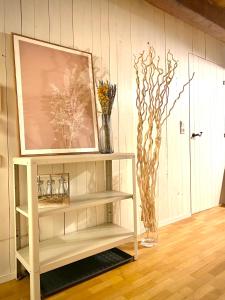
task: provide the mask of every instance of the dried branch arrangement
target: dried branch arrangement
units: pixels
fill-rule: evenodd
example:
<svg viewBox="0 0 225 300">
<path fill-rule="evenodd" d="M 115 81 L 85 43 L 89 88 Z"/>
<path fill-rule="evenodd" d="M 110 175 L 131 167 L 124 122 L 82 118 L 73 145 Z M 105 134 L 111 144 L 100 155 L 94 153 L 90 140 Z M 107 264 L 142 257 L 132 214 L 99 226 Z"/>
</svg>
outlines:
<svg viewBox="0 0 225 300">
<path fill-rule="evenodd" d="M 137 179 L 140 193 L 142 209 L 142 220 L 146 229 L 147 236 L 148 238 L 148 232 L 157 232 L 157 223 L 155 201 L 157 174 L 159 163 L 159 155 L 161 143 L 161 138 L 162 128 L 178 100 L 179 100 L 185 88 L 193 78 L 194 74 L 192 76 L 183 86 L 177 97 L 173 101 L 169 101 L 170 87 L 178 66 L 178 62 L 169 50 L 166 56 L 166 63 L 165 70 L 160 67 L 160 58 L 156 56 L 155 51 L 153 47 L 149 47 L 147 51 L 143 51 L 140 55 L 134 57 L 134 66 L 136 74 L 136 90 L 137 96 L 136 101 L 136 105 L 138 112 L 137 139 Z"/>
</svg>

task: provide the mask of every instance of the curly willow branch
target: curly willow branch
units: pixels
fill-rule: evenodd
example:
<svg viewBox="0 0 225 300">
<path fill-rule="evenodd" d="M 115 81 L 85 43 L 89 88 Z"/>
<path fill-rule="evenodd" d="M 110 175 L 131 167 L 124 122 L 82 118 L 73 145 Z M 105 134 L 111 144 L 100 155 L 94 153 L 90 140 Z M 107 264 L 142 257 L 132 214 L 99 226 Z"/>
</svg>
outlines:
<svg viewBox="0 0 225 300">
<path fill-rule="evenodd" d="M 155 232 L 157 229 L 157 223 L 155 203 L 156 191 L 157 174 L 159 163 L 159 155 L 161 143 L 161 134 L 163 125 L 170 115 L 180 97 L 184 91 L 186 86 L 193 80 L 194 72 L 192 76 L 183 86 L 176 99 L 172 103 L 171 107 L 168 109 L 169 99 L 170 85 L 174 78 L 176 70 L 178 66 L 178 61 L 174 59 L 173 55 L 169 50 L 166 56 L 166 65 L 165 70 L 159 66 L 160 58 L 156 56 L 154 48 L 149 46 L 148 50 L 134 57 L 134 67 L 136 75 L 136 105 L 138 113 L 137 136 L 137 179 L 140 193 L 142 210 L 142 220 L 147 231 Z"/>
</svg>

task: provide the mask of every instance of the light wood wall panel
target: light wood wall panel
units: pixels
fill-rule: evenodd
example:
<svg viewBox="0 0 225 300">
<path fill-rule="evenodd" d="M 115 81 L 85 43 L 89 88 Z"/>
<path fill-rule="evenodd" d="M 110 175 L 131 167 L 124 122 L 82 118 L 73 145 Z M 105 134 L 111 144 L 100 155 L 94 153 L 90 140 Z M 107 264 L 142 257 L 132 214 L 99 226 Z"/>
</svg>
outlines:
<svg viewBox="0 0 225 300">
<path fill-rule="evenodd" d="M 0 231 L 0 240 L 9 239 L 9 224 L 10 220 L 9 215 L 9 210 L 8 187 L 8 147 L 7 136 L 8 132 L 7 115 L 6 87 L 7 86 L 6 61 L 6 42 L 4 32 L 4 26 L 5 28 L 4 19 L 4 5 L 3 1 L 0 1 L 0 31 L 1 29 L 0 38 L 0 49 L 1 53 L 0 58 L 0 86 L 1 100 L 0 123 L 0 152 L 2 163 L 0 168 L 1 190 L 1 202 L 0 219 L 3 220 L 4 218 L 4 223 L 1 224 Z"/>
<path fill-rule="evenodd" d="M 0 84 L 1 100 L 0 123 L 0 153 L 2 161 L 2 164 L 0 168 L 0 179 L 1 183 L 0 187 L 1 191 L 1 200 L 0 219 L 5 221 L 1 222 L 0 231 L 0 247 L 1 251 L 0 274 L 0 281 L 2 276 L 7 275 L 11 273 L 10 266 L 10 218 L 9 209 L 10 207 L 8 191 L 8 147 L 7 136 L 8 132 L 7 113 L 7 102 L 6 98 L 7 92 L 6 88 L 7 84 L 6 53 L 6 40 L 4 32 L 5 32 L 5 20 L 4 13 L 5 9 L 4 5 L 4 1 L 1 0 L 0 3 L 0 71 Z"/>
<path fill-rule="evenodd" d="M 118 8 L 116 16 L 117 26 L 117 69 L 118 75 L 117 79 L 118 95 L 118 122 L 119 130 L 118 139 L 120 152 L 128 152 L 132 151 L 133 137 L 133 112 L 131 103 L 132 101 L 132 62 L 131 34 L 130 21 L 130 1 L 127 0 L 123 1 L 117 1 L 117 6 Z M 128 161 L 121 161 L 119 164 L 119 187 L 121 191 L 125 191 L 128 188 L 132 181 L 130 175 L 132 174 L 128 170 Z M 120 224 L 125 227 L 129 227 L 132 220 L 132 211 L 131 201 L 122 201 L 120 205 Z M 129 131 L 127 126 L 129 123 Z"/>
<path fill-rule="evenodd" d="M 118 30 L 117 23 L 117 16 L 119 8 L 117 0 L 113 1 L 109 1 L 109 22 L 108 29 L 110 34 L 109 35 L 109 77 L 111 81 L 116 84 L 118 89 L 118 42 L 117 34 Z M 112 111 L 112 117 L 111 115 L 112 123 L 113 137 L 114 149 L 115 153 L 119 151 L 119 133 L 120 129 L 119 118 L 119 108 L 118 93 L 117 91 Z M 120 190 L 120 162 L 114 160 L 112 167 L 113 168 L 112 187 L 115 190 Z M 113 221 L 117 224 L 121 224 L 121 205 L 120 201 L 113 204 Z"/>
<path fill-rule="evenodd" d="M 7 134 L 8 158 L 8 184 L 9 190 L 8 194 L 9 208 L 9 216 L 10 220 L 9 235 L 10 236 L 9 243 L 10 267 L 10 272 L 13 272 L 14 266 L 14 226 L 13 195 L 13 182 L 12 161 L 12 157 L 19 155 L 18 132 L 17 105 L 15 83 L 14 61 L 13 54 L 13 46 L 11 33 L 21 33 L 21 14 L 20 1 L 14 0 L 10 1 L 4 1 L 4 9 L 5 13 L 4 20 L 5 35 L 6 63 L 6 89 L 7 115 L 7 122 L 8 130 Z"/>
<path fill-rule="evenodd" d="M 168 155 L 167 159 L 168 169 L 168 209 L 167 215 L 168 223 L 172 220 L 177 219 L 181 219 L 190 215 L 190 186 L 188 178 L 190 178 L 189 155 L 189 96 L 188 89 L 187 87 L 184 93 L 172 112 L 172 117 L 167 120 L 167 139 Z M 169 101 L 169 108 L 182 89 L 183 84 L 188 81 L 188 54 L 192 49 L 192 36 L 185 23 L 179 21 L 175 18 L 165 14 L 166 52 L 167 51 L 171 51 L 178 62 L 178 67 L 170 90 Z M 182 121 L 184 125 L 185 134 L 180 134 L 180 121 Z"/>
<path fill-rule="evenodd" d="M 0 114 L 0 155 L 3 155 L 3 165 L 0 169 L 0 177 L 1 203 L 0 217 L 4 217 L 5 222 L 0 228 L 1 257 L 0 262 L 0 276 L 12 272 L 14 268 L 14 247 L 12 183 L 12 157 L 19 154 L 18 126 L 17 115 L 15 81 L 11 32 L 17 33 L 69 47 L 92 52 L 93 56 L 95 79 L 108 79 L 117 84 L 118 89 L 112 113 L 112 123 L 114 138 L 114 151 L 129 151 L 136 152 L 136 131 L 137 119 L 135 101 L 135 75 L 133 71 L 133 56 L 146 48 L 147 41 L 154 46 L 164 66 L 166 50 L 170 49 L 179 60 L 179 66 L 171 96 L 180 90 L 181 85 L 188 77 L 188 51 L 222 65 L 225 66 L 225 49 L 224 44 L 180 21 L 151 6 L 143 0 L 9 0 L 0 0 L 0 84 L 2 88 L 2 110 Z M 160 156 L 160 162 L 157 191 L 159 207 L 159 220 L 161 224 L 169 223 L 185 216 L 190 212 L 189 150 L 188 124 L 189 120 L 188 91 L 186 91 L 163 130 L 163 138 Z M 59 215 L 52 217 L 44 218 L 40 221 L 41 239 L 103 223 L 106 219 L 106 207 L 102 206 Z M 104 163 L 87 163 L 83 164 L 44 166 L 38 169 L 40 174 L 51 172 L 70 172 L 72 186 L 71 191 L 72 195 L 82 194 L 88 192 L 105 190 L 105 184 L 104 178 L 105 168 Z M 129 192 L 131 188 L 131 168 L 127 162 L 113 162 L 113 188 Z M 128 227 L 132 226 L 132 207 L 130 201 L 114 204 L 114 222 Z M 179 135 L 179 120 L 184 120 L 185 128 L 185 135 Z M 23 221 L 24 242 L 26 242 L 26 225 Z M 25 185 L 20 191 L 25 196 Z M 25 175 L 23 169 L 20 176 Z"/>
<path fill-rule="evenodd" d="M 34 37 L 35 33 L 35 22 L 34 24 L 35 16 L 35 0 L 22 0 L 21 3 L 21 33 L 26 36 L 30 37 Z"/>
</svg>

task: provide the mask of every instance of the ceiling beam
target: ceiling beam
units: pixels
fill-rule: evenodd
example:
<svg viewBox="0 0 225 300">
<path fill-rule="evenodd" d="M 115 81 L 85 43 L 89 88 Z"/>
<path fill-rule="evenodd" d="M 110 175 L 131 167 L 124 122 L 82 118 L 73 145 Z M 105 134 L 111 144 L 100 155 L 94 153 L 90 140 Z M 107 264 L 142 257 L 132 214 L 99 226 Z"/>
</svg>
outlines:
<svg viewBox="0 0 225 300">
<path fill-rule="evenodd" d="M 146 1 L 162 10 L 163 10 L 172 15 L 195 27 L 216 38 L 224 42 L 225 42 L 225 28 L 222 27 L 222 24 L 216 24 L 216 22 L 208 19 L 206 16 L 200 14 L 200 11 L 198 12 L 191 9 L 191 1 L 185 0 L 178 0 L 180 1 L 172 0 L 146 0 Z M 221 10 L 221 14 L 224 14 L 225 12 L 224 8 L 220 8 L 216 7 L 216 11 Z M 204 3 L 201 1 L 192 1 L 195 2 L 200 2 L 200 7 Z M 211 10 L 213 10 L 215 6 L 211 6 Z M 225 22 L 225 20 L 220 19 Z"/>
</svg>

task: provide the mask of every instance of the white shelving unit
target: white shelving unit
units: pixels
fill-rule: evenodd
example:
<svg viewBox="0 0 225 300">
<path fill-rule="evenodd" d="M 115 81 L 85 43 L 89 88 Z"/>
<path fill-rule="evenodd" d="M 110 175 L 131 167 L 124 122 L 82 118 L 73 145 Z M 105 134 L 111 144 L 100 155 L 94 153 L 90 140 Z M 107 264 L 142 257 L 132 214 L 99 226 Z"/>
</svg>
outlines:
<svg viewBox="0 0 225 300">
<path fill-rule="evenodd" d="M 31 300 L 40 300 L 40 274 L 95 254 L 131 241 L 134 241 L 135 259 L 137 258 L 138 245 L 137 242 L 137 215 L 136 200 L 135 157 L 133 153 L 115 153 L 113 154 L 93 154 L 71 155 L 40 156 L 38 157 L 18 157 L 13 159 L 14 173 L 14 186 L 15 214 L 16 250 L 16 269 L 17 279 L 20 275 L 21 269 L 21 263 L 30 274 L 30 296 Z M 106 171 L 106 191 L 88 194 L 72 198 L 69 206 L 53 208 L 38 208 L 37 184 L 38 166 L 51 164 L 66 164 L 93 161 L 105 161 Z M 131 199 L 133 202 L 134 227 L 132 231 L 126 229 L 111 222 L 60 236 L 44 241 L 39 241 L 39 218 L 46 216 L 104 204 L 109 205 L 117 200 Z M 132 160 L 132 168 L 133 190 L 133 194 L 117 191 L 112 191 L 112 161 L 126 159 Z M 20 205 L 19 188 L 20 184 L 19 179 L 19 166 L 26 166 L 27 172 L 27 204 Z M 22 248 L 20 244 L 20 239 L 19 216 L 22 215 L 27 218 L 28 222 L 29 245 Z"/>
</svg>

